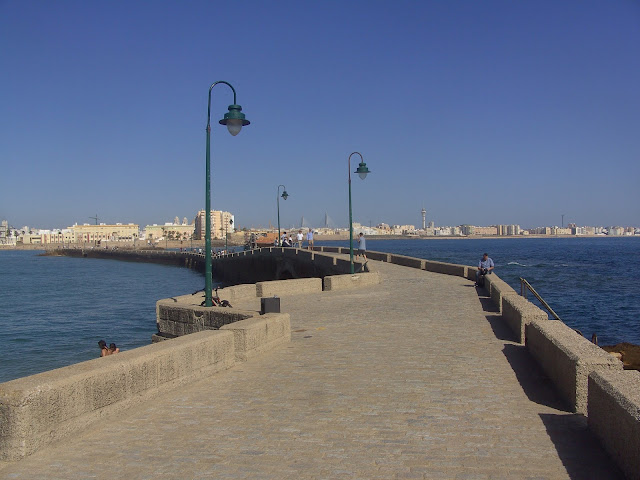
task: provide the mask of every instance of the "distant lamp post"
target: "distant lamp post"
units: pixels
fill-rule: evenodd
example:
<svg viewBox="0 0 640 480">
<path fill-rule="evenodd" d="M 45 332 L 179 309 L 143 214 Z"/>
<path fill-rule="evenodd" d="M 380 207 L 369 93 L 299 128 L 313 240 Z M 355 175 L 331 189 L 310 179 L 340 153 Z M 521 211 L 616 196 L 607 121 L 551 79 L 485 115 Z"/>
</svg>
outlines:
<svg viewBox="0 0 640 480">
<path fill-rule="evenodd" d="M 212 264 L 211 241 L 211 210 L 210 165 L 210 139 L 211 129 L 210 124 L 211 94 L 213 87 L 219 84 L 224 84 L 231 88 L 233 92 L 233 104 L 228 106 L 228 111 L 218 123 L 222 125 L 226 125 L 229 132 L 232 136 L 236 136 L 240 131 L 242 127 L 250 124 L 242 112 L 242 107 L 236 103 L 236 92 L 232 85 L 225 81 L 216 81 L 209 87 L 206 138 L 206 195 L 205 218 L 205 307 L 212 307 Z"/>
<path fill-rule="evenodd" d="M 225 250 L 227 253 L 228 256 L 228 233 L 226 227 L 225 230 Z M 233 219 L 229 219 L 229 224 L 227 225 L 232 226 L 233 224 Z"/>
<path fill-rule="evenodd" d="M 348 161 L 348 184 L 349 206 L 349 222 L 350 256 L 350 273 L 354 274 L 353 245 L 353 237 L 352 214 L 352 206 L 351 183 L 351 173 L 350 160 L 352 155 L 356 154 L 360 156 L 361 160 L 358 167 L 354 173 L 358 173 L 359 176 L 363 181 L 370 172 L 362 156 L 359 152 L 354 152 L 350 154 Z"/>
<path fill-rule="evenodd" d="M 279 246 L 281 246 L 282 241 L 281 243 L 280 222 L 279 201 L 280 196 L 286 201 L 289 195 L 286 191 L 286 187 L 283 185 L 279 185 L 277 191 L 277 211 L 278 231 L 278 236 L 277 241 Z M 283 193 L 280 195 L 280 187 L 284 188 L 283 189 Z"/>
</svg>

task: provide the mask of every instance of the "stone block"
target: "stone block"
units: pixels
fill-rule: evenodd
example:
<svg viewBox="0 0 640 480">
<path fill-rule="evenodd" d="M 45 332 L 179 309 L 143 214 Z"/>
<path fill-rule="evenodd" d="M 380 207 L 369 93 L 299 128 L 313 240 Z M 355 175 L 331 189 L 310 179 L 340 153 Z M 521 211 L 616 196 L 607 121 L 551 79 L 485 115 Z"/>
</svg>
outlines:
<svg viewBox="0 0 640 480">
<path fill-rule="evenodd" d="M 388 262 L 390 262 L 391 253 L 388 253 L 371 251 L 367 251 L 366 253 L 368 258 L 372 260 Z"/>
<path fill-rule="evenodd" d="M 526 326 L 526 347 L 554 384 L 557 390 L 573 411 L 586 415 L 588 400 L 588 378 L 591 373 L 597 371 L 622 370 L 623 366 L 621 362 L 580 335 L 561 321 L 553 320 L 531 321 Z"/>
<path fill-rule="evenodd" d="M 426 260 L 424 269 L 432 272 L 451 275 L 465 277 L 466 275 L 466 268 L 464 265 L 460 265 L 441 262 Z"/>
<path fill-rule="evenodd" d="M 516 336 L 516 340 L 521 344 L 525 344 L 525 326 L 532 321 L 543 321 L 548 320 L 548 315 L 535 305 L 519 295 L 507 295 L 502 300 L 502 318 Z"/>
<path fill-rule="evenodd" d="M 290 341 L 291 337 L 290 318 L 289 314 L 279 313 L 268 313 L 261 316 L 241 321 L 221 327 L 221 330 L 228 330 L 232 332 L 234 336 L 234 346 L 235 356 L 237 361 L 245 361 L 252 357 L 281 345 Z"/>
<path fill-rule="evenodd" d="M 259 282 L 256 284 L 257 296 L 260 297 L 279 296 L 321 292 L 322 290 L 322 279 L 318 278 L 300 278 L 302 279 L 281 280 L 265 282 Z"/>
<path fill-rule="evenodd" d="M 158 301 L 156 305 L 157 319 L 157 324 L 159 332 L 176 336 L 180 336 L 206 330 L 215 330 L 224 325 L 248 318 L 254 315 L 250 312 L 232 308 L 216 307 L 204 307 L 199 305 L 190 305 L 178 302 L 175 302 L 171 299 L 164 299 Z"/>
<path fill-rule="evenodd" d="M 236 285 L 223 288 L 218 290 L 218 294 L 220 298 L 224 300 L 228 300 L 232 305 L 234 301 L 243 299 L 256 298 L 257 294 L 256 285 L 254 284 L 242 284 L 240 285 Z"/>
<path fill-rule="evenodd" d="M 323 282 L 324 290 L 329 291 L 342 290 L 362 287 L 379 284 L 381 281 L 380 276 L 378 272 L 365 272 L 365 273 L 328 276 L 324 277 Z"/>
<path fill-rule="evenodd" d="M 11 461 L 20 459 L 57 440 L 74 434 L 110 414 L 143 402 L 164 391 L 230 367 L 235 363 L 233 332 L 217 331 L 208 331 L 151 345 L 80 363 L 0 384 L 0 460 Z"/>
<path fill-rule="evenodd" d="M 420 269 L 425 269 L 426 260 L 402 255 L 390 254 L 390 263 Z"/>
<path fill-rule="evenodd" d="M 489 294 L 493 303 L 502 313 L 503 299 L 510 296 L 518 296 L 518 293 L 504 281 L 494 274 L 485 275 L 485 285 L 490 285 Z"/>
<path fill-rule="evenodd" d="M 588 390 L 588 424 L 590 429 L 599 439 L 601 443 L 614 461 L 621 469 L 629 480 L 640 480 L 640 371 L 630 371 L 600 371 L 591 373 L 589 377 Z"/>
</svg>

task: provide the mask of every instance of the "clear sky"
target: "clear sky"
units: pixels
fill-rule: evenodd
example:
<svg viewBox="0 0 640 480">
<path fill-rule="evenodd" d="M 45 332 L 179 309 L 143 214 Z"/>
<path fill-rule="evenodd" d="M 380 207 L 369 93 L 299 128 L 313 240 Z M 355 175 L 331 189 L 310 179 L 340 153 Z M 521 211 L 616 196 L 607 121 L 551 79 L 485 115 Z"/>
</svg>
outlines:
<svg viewBox="0 0 640 480">
<path fill-rule="evenodd" d="M 0 0 L 0 217 L 14 226 L 49 228 L 88 222 L 96 213 L 102 222 L 164 223 L 187 216 L 190 220 L 204 207 L 205 137 L 208 87 L 216 80 L 230 81 L 251 124 L 234 138 L 218 122 L 234 97 L 224 84 L 212 89 L 212 207 L 233 212 L 238 227 L 276 224 L 276 187 L 283 183 L 291 197 L 280 202 L 282 225 L 299 224 L 302 217 L 312 226 L 322 226 L 326 212 L 337 227 L 348 224 L 347 158 L 352 151 L 360 151 L 372 173 L 364 180 L 352 178 L 354 222 L 420 225 L 422 206 L 436 225 L 516 223 L 528 227 L 574 222 L 580 225 L 640 225 L 640 0 L 492 0 L 240 1 L 172 1 Z M 360 158 L 353 156 L 351 170 L 355 170 Z"/>
</svg>

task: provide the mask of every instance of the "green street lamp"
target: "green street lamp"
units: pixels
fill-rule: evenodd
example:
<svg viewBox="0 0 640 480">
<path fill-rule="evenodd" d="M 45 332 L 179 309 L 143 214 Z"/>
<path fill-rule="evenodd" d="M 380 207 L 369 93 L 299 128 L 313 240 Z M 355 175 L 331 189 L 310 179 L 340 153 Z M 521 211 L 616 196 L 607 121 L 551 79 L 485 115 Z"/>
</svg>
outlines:
<svg viewBox="0 0 640 480">
<path fill-rule="evenodd" d="M 279 198 L 282 197 L 286 201 L 289 195 L 286 191 L 286 187 L 283 185 L 279 185 L 277 189 L 277 209 L 278 231 L 278 237 L 277 241 L 279 246 L 281 246 L 280 222 L 279 202 Z M 283 192 L 280 196 L 280 187 L 284 188 L 283 189 Z"/>
<path fill-rule="evenodd" d="M 352 155 L 356 154 L 360 156 L 361 160 L 357 169 L 354 173 L 358 173 L 359 176 L 363 181 L 370 172 L 362 156 L 359 152 L 354 152 L 350 154 L 348 161 L 348 183 L 349 205 L 349 218 L 350 259 L 350 273 L 354 274 L 353 245 L 353 237 L 352 214 L 351 178 L 350 161 Z"/>
<path fill-rule="evenodd" d="M 236 92 L 232 85 L 225 81 L 216 81 L 209 87 L 206 138 L 206 195 L 205 218 L 205 307 L 212 307 L 212 265 L 211 242 L 211 199 L 210 176 L 211 171 L 210 164 L 210 139 L 211 129 L 210 124 L 211 94 L 213 87 L 219 84 L 224 84 L 231 88 L 233 92 L 233 104 L 228 106 L 228 111 L 218 123 L 222 125 L 226 125 L 229 132 L 232 136 L 236 136 L 240 131 L 242 127 L 250 124 L 242 112 L 242 107 L 236 103 Z"/>
</svg>

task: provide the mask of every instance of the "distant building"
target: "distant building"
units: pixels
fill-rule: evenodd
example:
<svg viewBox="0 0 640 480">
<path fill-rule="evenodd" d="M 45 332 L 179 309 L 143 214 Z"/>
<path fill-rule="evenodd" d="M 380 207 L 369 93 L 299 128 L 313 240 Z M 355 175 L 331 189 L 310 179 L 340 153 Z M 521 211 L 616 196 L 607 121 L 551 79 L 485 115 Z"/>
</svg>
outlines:
<svg viewBox="0 0 640 480">
<path fill-rule="evenodd" d="M 191 225 L 180 223 L 177 216 L 178 223 L 166 223 L 163 225 L 154 224 L 145 226 L 144 233 L 144 239 L 148 241 L 161 240 L 191 240 L 193 237 L 195 225 L 192 223 Z"/>
<path fill-rule="evenodd" d="M 135 241 L 139 236 L 139 225 L 131 223 L 127 224 L 115 223 L 117 224 L 106 224 L 102 223 L 98 225 L 86 224 L 80 225 L 76 224 L 69 228 L 72 232 L 76 243 L 90 243 L 104 241 Z"/>
<path fill-rule="evenodd" d="M 225 233 L 233 233 L 235 230 L 235 217 L 229 212 L 215 210 L 210 211 L 211 225 L 211 235 L 212 239 L 225 239 Z M 205 229 L 206 225 L 205 210 L 200 210 L 197 214 L 194 221 L 194 239 L 199 240 L 205 240 Z"/>
</svg>

